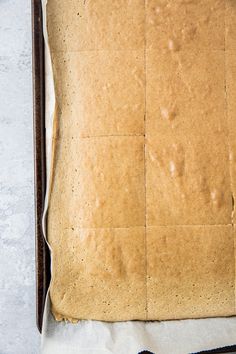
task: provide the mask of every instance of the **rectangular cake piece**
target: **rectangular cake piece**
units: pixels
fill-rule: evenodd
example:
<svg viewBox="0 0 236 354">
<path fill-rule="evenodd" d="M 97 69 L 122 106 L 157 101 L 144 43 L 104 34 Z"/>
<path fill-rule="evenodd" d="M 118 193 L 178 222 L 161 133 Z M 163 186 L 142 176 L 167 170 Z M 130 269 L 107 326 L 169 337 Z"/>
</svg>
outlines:
<svg viewBox="0 0 236 354">
<path fill-rule="evenodd" d="M 120 321 L 136 319 L 146 320 L 146 291 L 145 268 L 145 227 L 135 227 L 133 228 L 81 229 L 77 228 L 60 229 L 56 242 L 52 242 L 54 262 L 52 272 L 53 281 L 50 292 L 52 303 L 52 309 L 57 320 L 65 319 L 69 319 L 73 321 L 79 318 L 90 319 L 97 319 L 107 321 Z"/>
<path fill-rule="evenodd" d="M 230 316 L 235 314 L 234 280 L 234 240 L 233 231 L 231 225 L 227 226 L 189 226 L 147 227 L 147 288 L 148 320 L 162 319 L 201 318 L 219 316 Z"/>
</svg>

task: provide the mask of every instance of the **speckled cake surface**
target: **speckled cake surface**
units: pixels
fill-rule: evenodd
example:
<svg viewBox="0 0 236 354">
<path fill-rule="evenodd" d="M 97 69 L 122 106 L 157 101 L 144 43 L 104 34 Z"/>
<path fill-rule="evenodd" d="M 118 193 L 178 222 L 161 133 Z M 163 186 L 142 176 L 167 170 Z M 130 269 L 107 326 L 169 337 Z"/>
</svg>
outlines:
<svg viewBox="0 0 236 354">
<path fill-rule="evenodd" d="M 236 188 L 236 4 L 233 0 L 168 0 L 86 0 L 48 0 L 48 14 L 47 21 L 53 66 L 57 106 L 55 119 L 57 130 L 48 218 L 48 238 L 52 251 L 52 280 L 50 290 L 53 314 L 57 320 L 91 319 L 109 321 L 137 320 L 154 320 L 229 316 L 235 314 L 235 228 L 234 199 Z"/>
</svg>

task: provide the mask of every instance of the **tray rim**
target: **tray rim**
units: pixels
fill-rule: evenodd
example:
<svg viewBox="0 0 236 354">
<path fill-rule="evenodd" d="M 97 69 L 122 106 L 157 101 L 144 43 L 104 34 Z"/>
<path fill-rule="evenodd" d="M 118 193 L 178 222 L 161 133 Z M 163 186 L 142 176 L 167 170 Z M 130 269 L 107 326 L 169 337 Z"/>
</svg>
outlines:
<svg viewBox="0 0 236 354">
<path fill-rule="evenodd" d="M 32 40 L 32 70 L 33 92 L 33 125 L 34 147 L 34 189 L 35 211 L 35 259 L 36 293 L 36 322 L 39 332 L 42 332 L 43 315 L 46 297 L 47 292 L 50 280 L 50 253 L 44 238 L 42 226 L 42 219 L 46 189 L 46 176 L 45 133 L 45 78 L 44 55 L 43 21 L 41 0 L 31 0 Z"/>
</svg>

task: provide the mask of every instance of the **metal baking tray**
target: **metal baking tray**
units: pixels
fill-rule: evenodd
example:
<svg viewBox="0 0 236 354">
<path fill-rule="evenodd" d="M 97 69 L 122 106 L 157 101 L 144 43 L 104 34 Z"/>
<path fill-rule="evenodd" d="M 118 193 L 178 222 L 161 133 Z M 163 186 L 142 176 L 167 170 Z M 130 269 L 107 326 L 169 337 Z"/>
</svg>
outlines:
<svg viewBox="0 0 236 354">
<path fill-rule="evenodd" d="M 45 144 L 45 82 L 44 59 L 44 47 L 41 0 L 32 0 L 32 44 L 33 84 L 33 101 L 34 123 L 34 148 L 35 170 L 35 237 L 36 259 L 36 318 L 37 326 L 40 332 L 42 331 L 42 324 L 45 301 L 51 275 L 50 274 L 50 252 L 43 236 L 42 223 L 42 219 L 46 188 L 46 167 Z M 236 345 L 227 347 L 215 349 L 210 351 L 203 351 L 200 353 L 236 353 Z M 151 353 L 149 352 L 141 352 L 144 353 Z"/>
</svg>

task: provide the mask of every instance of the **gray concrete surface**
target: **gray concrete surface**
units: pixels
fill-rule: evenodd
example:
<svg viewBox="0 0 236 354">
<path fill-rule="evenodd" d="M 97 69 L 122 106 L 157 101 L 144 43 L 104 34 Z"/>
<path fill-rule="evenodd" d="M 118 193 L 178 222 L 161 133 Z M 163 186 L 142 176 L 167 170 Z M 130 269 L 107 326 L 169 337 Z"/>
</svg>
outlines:
<svg viewBox="0 0 236 354">
<path fill-rule="evenodd" d="M 33 146 L 32 123 L 32 94 L 31 71 L 31 7 L 30 0 L 0 0 L 0 354 L 39 354 L 40 337 L 35 324 L 35 299 L 34 236 L 33 185 Z"/>
</svg>

